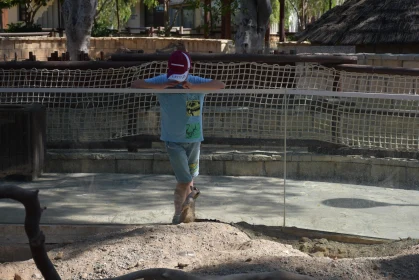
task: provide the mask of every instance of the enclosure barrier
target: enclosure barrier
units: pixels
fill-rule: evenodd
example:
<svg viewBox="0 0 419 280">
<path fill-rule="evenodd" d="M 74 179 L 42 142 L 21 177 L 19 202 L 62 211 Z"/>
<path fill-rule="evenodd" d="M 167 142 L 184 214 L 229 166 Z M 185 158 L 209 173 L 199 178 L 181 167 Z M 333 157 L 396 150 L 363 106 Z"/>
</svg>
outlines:
<svg viewBox="0 0 419 280">
<path fill-rule="evenodd" d="M 294 56 L 293 63 L 284 62 L 275 64 L 256 62 L 215 62 L 195 61 L 191 74 L 224 81 L 228 91 L 207 94 L 203 113 L 206 141 L 233 141 L 237 143 L 276 142 L 284 140 L 286 125 L 288 139 L 298 141 L 317 141 L 346 147 L 384 149 L 403 151 L 417 151 L 417 129 L 416 118 L 418 111 L 416 99 L 419 78 L 411 68 L 404 76 L 372 73 L 355 65 L 337 65 L 333 68 L 306 62 L 320 57 L 306 57 L 300 64 Z M 0 96 L 0 104 L 22 104 L 41 103 L 48 108 L 48 142 L 81 142 L 104 141 L 134 137 L 141 139 L 157 140 L 159 133 L 159 106 L 156 96 L 149 91 L 128 89 L 134 80 L 149 78 L 165 72 L 167 67 L 166 61 L 150 61 L 136 66 L 93 70 L 72 70 L 18 69 L 0 70 L 0 86 L 3 92 Z M 343 62 L 342 58 L 329 58 L 322 61 L 333 63 Z M 356 97 L 348 93 L 373 93 L 367 97 Z M 273 56 L 259 56 L 258 61 L 271 61 Z M 150 56 L 146 59 L 164 58 L 164 55 Z M 285 109 L 284 97 L 290 95 Z M 235 60 L 246 59 L 236 56 Z M 403 98 L 412 96 L 412 99 L 398 99 Z M 209 60 L 212 55 L 205 55 Z"/>
<path fill-rule="evenodd" d="M 417 151 L 419 147 L 419 94 L 399 94 L 356 92 L 336 92 L 332 91 L 289 88 L 280 89 L 229 89 L 207 92 L 203 114 L 204 135 L 208 137 L 250 139 L 284 139 L 313 140 L 342 145 L 348 147 L 374 149 L 386 149 L 402 151 Z M 118 139 L 129 136 L 150 137 L 159 135 L 160 125 L 159 105 L 155 93 L 173 93 L 179 90 L 165 90 L 161 91 L 132 89 L 62 88 L 3 88 L 2 103 L 41 103 L 48 108 L 48 141 L 59 141 L 71 139 L 75 141 L 89 141 L 103 139 Z M 190 90 L 184 92 L 197 93 Z"/>
</svg>

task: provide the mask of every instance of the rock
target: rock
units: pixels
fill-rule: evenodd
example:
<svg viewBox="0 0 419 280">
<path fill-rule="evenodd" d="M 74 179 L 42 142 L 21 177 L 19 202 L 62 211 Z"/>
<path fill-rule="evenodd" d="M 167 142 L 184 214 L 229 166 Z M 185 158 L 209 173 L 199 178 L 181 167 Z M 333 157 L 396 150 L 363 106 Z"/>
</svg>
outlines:
<svg viewBox="0 0 419 280">
<path fill-rule="evenodd" d="M 347 254 L 347 250 L 343 248 L 339 248 L 338 251 L 339 254 L 344 255 L 342 254 Z"/>
<path fill-rule="evenodd" d="M 310 239 L 306 237 L 302 237 L 300 240 L 300 242 L 311 242 L 311 239 Z"/>
<path fill-rule="evenodd" d="M 300 251 L 305 252 L 309 252 L 312 246 L 309 243 L 305 242 L 301 244 L 300 243 L 299 249 Z"/>
<path fill-rule="evenodd" d="M 42 275 L 38 273 L 36 273 L 32 275 L 32 278 L 39 279 L 43 278 L 42 277 Z"/>
<path fill-rule="evenodd" d="M 299 273 L 303 273 L 304 272 L 304 268 L 300 266 L 301 267 L 296 267 L 296 271 Z"/>
<path fill-rule="evenodd" d="M 83 273 L 81 277 L 83 278 L 81 279 L 87 279 L 88 278 L 88 274 L 87 273 Z"/>
<path fill-rule="evenodd" d="M 327 246 L 321 245 L 315 245 L 313 248 L 313 252 L 326 252 L 329 250 L 325 247 Z"/>
<path fill-rule="evenodd" d="M 315 239 L 314 241 L 320 244 L 327 244 L 328 242 L 328 240 L 324 238 L 320 239 Z"/>
<path fill-rule="evenodd" d="M 324 253 L 322 252 L 316 252 L 312 254 L 310 254 L 310 256 L 315 257 L 325 257 Z"/>
<path fill-rule="evenodd" d="M 246 262 L 251 262 L 252 260 L 252 258 L 249 258 L 244 261 Z"/>
<path fill-rule="evenodd" d="M 181 269 L 182 269 L 188 266 L 190 264 L 182 263 L 177 263 L 179 264 L 175 267 Z"/>
<path fill-rule="evenodd" d="M 56 256 L 55 255 L 54 260 L 61 260 L 63 257 L 63 252 L 61 251 L 59 252 L 58 252 Z"/>
</svg>

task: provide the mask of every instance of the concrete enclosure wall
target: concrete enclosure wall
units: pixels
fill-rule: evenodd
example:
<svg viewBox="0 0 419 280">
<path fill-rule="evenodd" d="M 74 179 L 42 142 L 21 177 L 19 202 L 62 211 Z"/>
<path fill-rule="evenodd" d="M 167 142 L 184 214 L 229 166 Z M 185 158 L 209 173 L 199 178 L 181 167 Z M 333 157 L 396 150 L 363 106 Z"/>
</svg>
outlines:
<svg viewBox="0 0 419 280">
<path fill-rule="evenodd" d="M 265 149 L 257 150 L 224 150 L 220 149 L 215 152 L 204 144 L 200 158 L 200 174 L 216 176 L 253 176 L 284 177 L 284 164 L 287 163 L 287 178 L 299 180 L 310 180 L 371 185 L 391 188 L 416 189 L 419 178 L 419 160 L 390 158 L 380 158 L 357 156 L 346 156 L 322 155 L 305 152 L 289 152 L 285 162 L 284 153 Z M 169 161 L 168 156 L 164 149 L 141 150 L 137 153 L 104 151 L 80 151 L 50 150 L 47 157 L 45 172 L 50 173 L 115 173 L 138 174 L 174 174 Z"/>
</svg>

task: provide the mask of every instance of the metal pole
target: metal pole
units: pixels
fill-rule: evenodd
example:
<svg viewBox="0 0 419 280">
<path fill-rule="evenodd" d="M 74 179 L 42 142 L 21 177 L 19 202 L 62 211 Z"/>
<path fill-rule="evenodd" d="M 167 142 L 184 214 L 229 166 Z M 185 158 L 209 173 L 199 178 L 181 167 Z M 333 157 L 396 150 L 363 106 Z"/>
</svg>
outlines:
<svg viewBox="0 0 419 280">
<path fill-rule="evenodd" d="M 286 225 L 286 182 L 287 176 L 286 178 L 287 172 L 287 124 L 287 114 L 288 110 L 287 101 L 287 95 L 285 92 L 284 97 L 284 111 L 285 115 L 284 120 L 284 147 L 283 145 L 284 151 L 284 186 L 283 205 L 283 213 L 284 211 L 283 218 L 283 227 L 287 226 Z"/>
</svg>

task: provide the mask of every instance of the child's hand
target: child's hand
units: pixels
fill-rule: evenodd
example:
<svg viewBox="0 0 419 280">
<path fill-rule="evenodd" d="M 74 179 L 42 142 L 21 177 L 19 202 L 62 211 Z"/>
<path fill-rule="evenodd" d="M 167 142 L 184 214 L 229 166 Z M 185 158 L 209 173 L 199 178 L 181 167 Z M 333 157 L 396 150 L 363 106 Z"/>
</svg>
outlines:
<svg viewBox="0 0 419 280">
<path fill-rule="evenodd" d="M 163 89 L 164 88 L 169 88 L 174 87 L 180 83 L 177 81 L 170 80 L 162 85 L 164 85 Z"/>
<path fill-rule="evenodd" d="M 186 81 L 182 82 L 182 87 L 185 89 L 194 89 L 195 87 L 195 85 Z"/>
</svg>

